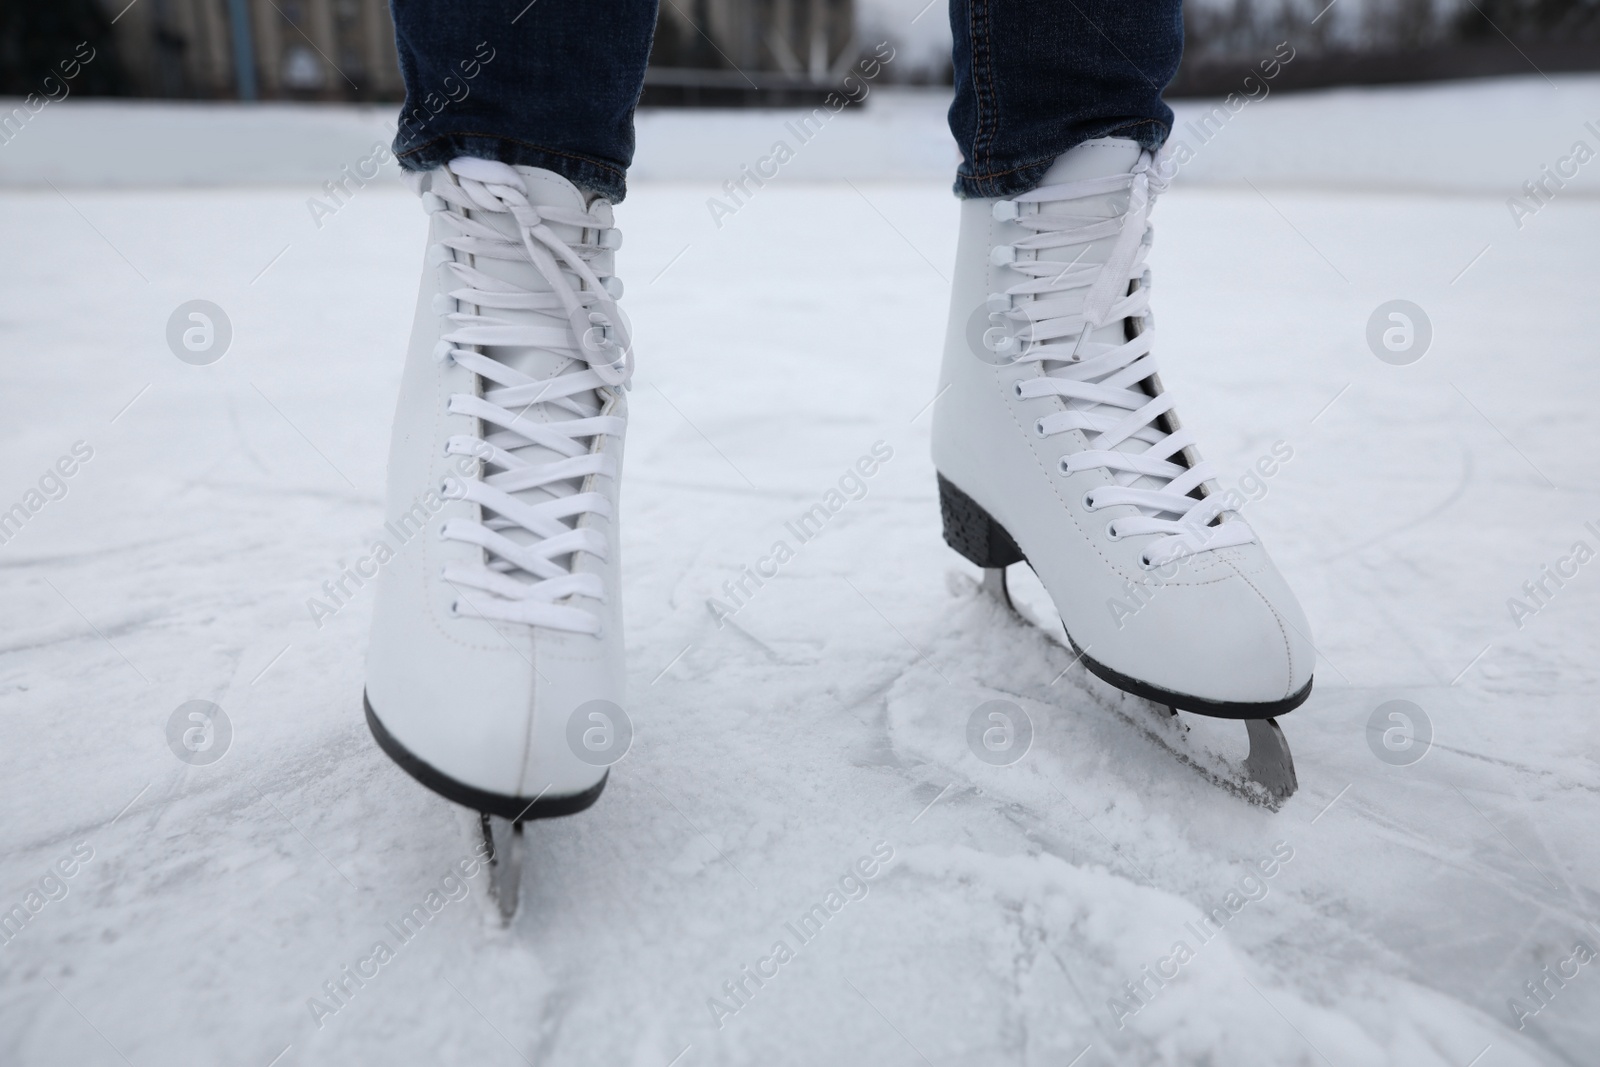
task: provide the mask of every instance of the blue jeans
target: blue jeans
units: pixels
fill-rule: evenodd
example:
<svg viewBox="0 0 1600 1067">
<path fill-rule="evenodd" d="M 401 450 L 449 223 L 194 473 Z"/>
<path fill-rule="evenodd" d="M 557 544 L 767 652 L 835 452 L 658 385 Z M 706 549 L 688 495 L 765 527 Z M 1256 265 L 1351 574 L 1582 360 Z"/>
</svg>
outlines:
<svg viewBox="0 0 1600 1067">
<path fill-rule="evenodd" d="M 393 148 L 404 168 L 424 171 L 463 154 L 552 170 L 581 187 L 620 202 L 634 148 L 633 113 L 640 94 L 656 21 L 656 0 L 392 0 L 399 61 L 408 93 Z M 958 196 L 1009 197 L 1034 187 L 1056 157 L 1087 139 L 1111 135 L 1132 138 L 1153 149 L 1166 139 L 1173 117 L 1160 94 L 1176 72 L 1182 49 L 1181 0 L 949 0 L 954 46 L 955 97 L 949 113 L 950 126 L 963 157 L 954 185 Z"/>
</svg>

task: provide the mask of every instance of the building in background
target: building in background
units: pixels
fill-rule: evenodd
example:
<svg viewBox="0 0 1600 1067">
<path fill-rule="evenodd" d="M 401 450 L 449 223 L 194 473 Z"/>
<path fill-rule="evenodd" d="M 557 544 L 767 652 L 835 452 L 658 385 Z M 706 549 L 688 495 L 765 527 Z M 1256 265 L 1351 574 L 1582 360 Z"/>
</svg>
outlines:
<svg viewBox="0 0 1600 1067">
<path fill-rule="evenodd" d="M 662 4 L 641 104 L 748 106 L 814 105 L 838 86 L 858 57 L 854 0 L 677 0 Z"/>
<path fill-rule="evenodd" d="M 21 56 L 46 55 L 86 39 L 114 61 L 115 81 L 97 91 L 148 97 L 392 101 L 404 97 L 387 0 L 133 0 L 61 0 L 71 17 L 48 17 L 34 7 L 38 0 L 0 0 L 0 62 L 17 73 L 0 91 L 26 92 L 30 81 Z M 735 106 L 815 103 L 836 86 L 857 58 L 854 0 L 682 0 L 662 5 L 644 103 Z"/>
<path fill-rule="evenodd" d="M 386 0 L 140 0 L 123 10 L 114 27 L 114 44 L 135 95 L 170 97 L 344 100 L 399 100 L 404 93 L 395 53 L 393 27 Z M 107 7 L 121 7 L 127 0 L 108 0 Z"/>
</svg>

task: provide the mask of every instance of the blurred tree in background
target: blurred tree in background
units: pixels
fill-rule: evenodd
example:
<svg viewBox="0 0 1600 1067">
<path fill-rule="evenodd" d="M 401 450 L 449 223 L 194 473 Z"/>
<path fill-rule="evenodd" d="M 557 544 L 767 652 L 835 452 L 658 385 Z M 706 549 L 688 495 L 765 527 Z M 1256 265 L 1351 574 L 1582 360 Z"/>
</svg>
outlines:
<svg viewBox="0 0 1600 1067">
<path fill-rule="evenodd" d="M 1517 41 L 1559 41 L 1600 44 L 1600 0 L 1475 0 L 1476 6 L 1467 5 L 1459 12 L 1456 29 L 1466 39 L 1485 39 L 1503 33 Z"/>
<path fill-rule="evenodd" d="M 1366 53 L 1396 52 L 1494 40 L 1508 48 L 1507 40 L 1519 44 L 1571 44 L 1600 42 L 1600 0 L 1320 0 L 1188 0 L 1185 6 L 1187 49 L 1197 58 L 1240 57 L 1263 52 L 1279 41 L 1290 40 L 1298 51 Z"/>
<path fill-rule="evenodd" d="M 1187 0 L 1185 7 L 1186 50 L 1183 65 L 1169 95 L 1217 95 L 1233 90 L 1256 59 L 1272 55 L 1279 42 L 1288 42 L 1295 57 L 1275 86 L 1280 89 L 1305 89 L 1336 85 L 1397 83 L 1474 77 L 1600 70 L 1600 0 Z"/>
</svg>

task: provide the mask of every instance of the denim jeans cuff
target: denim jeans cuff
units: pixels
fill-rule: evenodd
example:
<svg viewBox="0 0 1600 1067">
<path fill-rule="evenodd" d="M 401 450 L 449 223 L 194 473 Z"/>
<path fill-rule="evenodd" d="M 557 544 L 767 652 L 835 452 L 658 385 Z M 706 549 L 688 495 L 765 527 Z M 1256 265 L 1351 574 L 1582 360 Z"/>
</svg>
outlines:
<svg viewBox="0 0 1600 1067">
<path fill-rule="evenodd" d="M 539 167 L 559 174 L 584 191 L 597 194 L 614 203 L 622 202 L 626 193 L 625 170 L 614 165 L 593 158 L 549 148 L 496 134 L 468 132 L 441 132 L 404 146 L 397 140 L 393 148 L 398 161 L 405 170 L 422 171 L 441 166 L 455 158 L 463 156 L 499 161 L 513 166 Z"/>
<path fill-rule="evenodd" d="M 982 174 L 969 174 L 967 163 L 960 166 L 953 190 L 959 198 L 1004 198 L 1018 195 L 1036 188 L 1058 157 L 1085 141 L 1103 137 L 1121 137 L 1134 140 L 1150 150 L 1158 149 L 1166 140 L 1170 131 L 1166 125 L 1152 120 L 1141 120 L 1137 122 L 1114 124 L 1104 130 L 1074 137 L 1043 156 L 1022 164 L 1004 169 L 992 169 Z"/>
</svg>

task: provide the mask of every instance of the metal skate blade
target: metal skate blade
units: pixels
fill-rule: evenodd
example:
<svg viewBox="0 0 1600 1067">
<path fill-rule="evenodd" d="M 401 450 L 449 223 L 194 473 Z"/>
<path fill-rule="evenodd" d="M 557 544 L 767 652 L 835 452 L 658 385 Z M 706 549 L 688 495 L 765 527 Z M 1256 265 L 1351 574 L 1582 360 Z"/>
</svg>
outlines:
<svg viewBox="0 0 1600 1067">
<path fill-rule="evenodd" d="M 1024 621 L 1030 623 L 1058 644 L 1071 648 L 1058 612 L 1049 595 L 1029 564 L 1024 561 L 1007 568 L 984 568 L 981 589 Z"/>
<path fill-rule="evenodd" d="M 1277 811 L 1299 788 L 1292 757 L 1282 730 L 1274 719 L 1246 720 L 1249 750 L 1241 766 L 1236 733 L 1231 732 L 1235 721 L 1201 716 L 1187 722 L 1175 707 L 1122 693 L 1133 707 L 1118 701 L 1104 701 L 1103 705 L 1206 778 L 1244 800 Z M 1006 569 L 984 568 L 980 589 L 1079 658 L 1084 654 L 1071 643 L 1050 596 L 1029 566 L 1025 564 Z M 1218 736 L 1225 727 L 1227 737 Z"/>
<path fill-rule="evenodd" d="M 1273 718 L 1245 720 L 1251 747 L 1244 766 L 1248 777 L 1262 786 L 1275 797 L 1283 800 L 1293 795 L 1299 787 L 1292 757 L 1284 733 Z"/>
<path fill-rule="evenodd" d="M 497 906 L 503 925 L 509 926 L 519 907 L 524 842 L 523 823 L 480 812 L 480 829 L 488 849 L 489 891 Z"/>
<path fill-rule="evenodd" d="M 1002 568 L 984 568 L 980 587 L 983 592 L 993 597 L 1001 604 L 1009 609 L 1016 610 L 1011 600 L 1006 578 L 1006 570 Z"/>
</svg>

